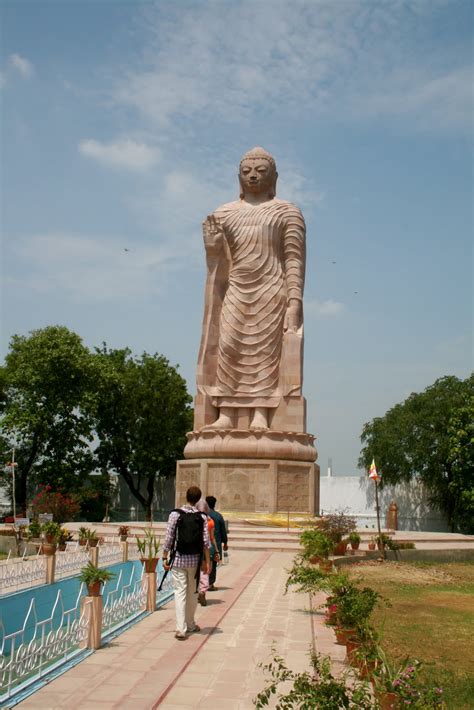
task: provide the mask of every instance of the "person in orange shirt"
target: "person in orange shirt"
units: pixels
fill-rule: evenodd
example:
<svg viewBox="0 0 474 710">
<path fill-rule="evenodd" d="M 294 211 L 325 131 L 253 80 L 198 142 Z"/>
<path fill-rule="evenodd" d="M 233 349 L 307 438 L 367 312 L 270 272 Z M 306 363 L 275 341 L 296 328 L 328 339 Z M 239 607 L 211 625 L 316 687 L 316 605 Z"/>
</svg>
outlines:
<svg viewBox="0 0 474 710">
<path fill-rule="evenodd" d="M 207 516 L 207 521 L 210 541 L 211 545 L 210 552 L 210 557 L 211 561 L 218 562 L 220 558 L 219 555 L 214 533 L 215 524 L 213 519 L 210 516 L 210 509 L 208 504 L 205 499 L 200 499 L 196 505 L 196 508 Z M 203 606 L 207 606 L 206 593 L 209 588 L 209 577 L 210 569 L 205 572 L 201 569 L 198 591 L 198 603 Z"/>
</svg>

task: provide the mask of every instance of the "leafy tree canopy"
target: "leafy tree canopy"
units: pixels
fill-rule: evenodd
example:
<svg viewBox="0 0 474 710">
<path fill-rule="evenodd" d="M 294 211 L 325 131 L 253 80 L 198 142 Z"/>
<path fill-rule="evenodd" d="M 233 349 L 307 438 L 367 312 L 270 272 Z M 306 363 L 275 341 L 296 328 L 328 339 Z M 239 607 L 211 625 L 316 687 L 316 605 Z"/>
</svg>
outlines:
<svg viewBox="0 0 474 710">
<path fill-rule="evenodd" d="M 17 510 L 25 509 L 39 484 L 48 484 L 53 491 L 80 495 L 82 514 L 99 520 L 103 515 L 103 507 L 110 493 L 109 471 L 116 471 L 124 480 L 150 516 L 156 476 L 168 476 L 174 474 L 176 458 L 182 458 L 186 432 L 192 427 L 191 400 L 184 380 L 162 355 L 145 353 L 139 358 L 133 357 L 130 350 L 109 350 L 106 345 L 92 353 L 83 344 L 78 335 L 61 326 L 49 326 L 24 336 L 14 335 L 4 365 L 0 369 L 0 455 L 6 463 L 14 445 L 18 464 L 16 483 Z M 4 473 L 0 480 L 11 490 L 11 475 Z M 100 475 L 90 476 L 100 468 Z"/>
<path fill-rule="evenodd" d="M 3 457 L 8 457 L 8 450 L 15 446 L 18 469 L 16 498 L 18 507 L 24 510 L 32 483 L 49 483 L 59 490 L 75 491 L 82 485 L 81 478 L 93 469 L 93 456 L 90 446 L 93 437 L 90 411 L 96 385 L 95 363 L 91 353 L 83 344 L 79 336 L 62 326 L 50 326 L 33 332 L 28 336 L 13 335 L 4 366 L 0 368 L 0 421 L 2 433 L 1 445 Z"/>
<path fill-rule="evenodd" d="M 185 380 L 163 355 L 145 353 L 139 358 L 133 357 L 129 349 L 112 350 L 105 345 L 95 355 L 101 371 L 101 383 L 98 395 L 98 404 L 95 414 L 95 426 L 99 442 L 96 456 L 102 469 L 115 471 L 124 478 L 131 492 L 145 509 L 149 519 L 151 512 L 156 476 L 169 476 L 175 473 L 176 460 L 182 457 L 186 439 L 185 434 L 192 426 L 191 398 L 188 393 Z"/>
<path fill-rule="evenodd" d="M 378 417 L 364 425 L 361 437 L 362 447 L 358 466 L 368 469 L 373 457 L 383 473 L 381 485 L 419 478 L 430 493 L 432 503 L 438 506 L 446 515 L 451 529 L 460 529 L 466 532 L 474 532 L 474 374 L 464 381 L 452 376 L 443 377 L 420 393 L 413 393 L 402 403 L 394 406 L 382 417 Z"/>
</svg>

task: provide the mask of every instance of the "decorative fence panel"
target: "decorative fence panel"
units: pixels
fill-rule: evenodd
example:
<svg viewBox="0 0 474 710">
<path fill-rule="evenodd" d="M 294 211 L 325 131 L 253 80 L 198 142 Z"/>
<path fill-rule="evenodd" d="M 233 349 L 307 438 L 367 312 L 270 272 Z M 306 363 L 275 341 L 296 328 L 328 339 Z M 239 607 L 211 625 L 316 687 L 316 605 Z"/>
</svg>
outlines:
<svg viewBox="0 0 474 710">
<path fill-rule="evenodd" d="M 129 541 L 128 544 L 128 559 L 131 560 L 138 560 L 142 557 L 137 544 L 136 541 Z"/>
<path fill-rule="evenodd" d="M 22 588 L 45 583 L 46 579 L 46 559 L 43 555 L 30 558 L 16 558 L 10 559 L 4 564 L 0 565 L 0 595 L 11 593 Z"/>
<path fill-rule="evenodd" d="M 82 568 L 87 564 L 90 558 L 89 551 L 84 547 L 78 547 L 70 551 L 67 549 L 63 552 L 56 552 L 56 562 L 55 573 L 56 579 L 78 574 Z"/>
<path fill-rule="evenodd" d="M 122 547 L 120 543 L 116 543 L 114 544 L 100 544 L 98 547 L 98 566 L 102 567 L 117 563 L 122 562 L 123 556 L 123 551 Z"/>
<path fill-rule="evenodd" d="M 158 608 L 168 602 L 172 597 L 174 593 L 172 582 L 172 575 L 171 571 L 167 574 L 162 587 L 161 591 L 159 591 L 159 587 L 163 578 L 165 574 L 165 572 L 160 559 L 159 566 L 156 577 L 157 581 L 156 608 Z"/>
<path fill-rule="evenodd" d="M 1 640 L 0 653 L 0 703 L 8 700 L 12 695 L 24 690 L 46 674 L 82 652 L 81 646 L 87 639 L 90 620 L 90 606 L 86 601 L 81 614 L 80 607 L 80 594 L 76 599 L 75 606 L 69 609 L 64 608 L 61 590 L 58 591 L 50 617 L 38 621 L 35 598 L 31 600 L 27 614 L 21 629 L 5 635 L 3 625 L 0 621 L 0 636 Z"/>
<path fill-rule="evenodd" d="M 116 581 L 110 582 L 104 584 L 103 594 L 105 601 L 103 609 L 102 624 L 102 635 L 105 636 L 133 619 L 143 613 L 146 604 L 147 592 L 147 576 L 143 574 L 143 569 L 133 565 L 128 582 L 123 583 L 123 570 L 120 571 Z M 114 589 L 110 588 L 114 584 Z"/>
</svg>

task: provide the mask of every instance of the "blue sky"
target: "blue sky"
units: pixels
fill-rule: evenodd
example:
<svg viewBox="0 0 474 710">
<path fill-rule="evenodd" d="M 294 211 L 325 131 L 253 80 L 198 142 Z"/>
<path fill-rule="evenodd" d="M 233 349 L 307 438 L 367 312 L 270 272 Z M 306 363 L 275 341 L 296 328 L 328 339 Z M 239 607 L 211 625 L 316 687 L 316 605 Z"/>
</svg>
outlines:
<svg viewBox="0 0 474 710">
<path fill-rule="evenodd" d="M 162 353 L 179 366 L 193 394 L 201 325 L 205 268 L 200 224 L 211 209 L 238 196 L 236 173 L 241 154 L 257 144 L 274 153 L 279 171 L 278 196 L 300 204 L 307 220 L 308 259 L 305 298 L 305 392 L 308 402 L 308 429 L 317 435 L 322 473 L 331 457 L 335 474 L 355 474 L 362 424 L 445 374 L 466 377 L 472 368 L 472 3 L 467 0 L 351 1 L 159 2 L 4 0 L 0 3 L 1 23 L 2 282 L 1 357 L 7 353 L 10 336 L 53 324 L 64 324 L 81 335 L 88 347 L 101 344 Z"/>
</svg>

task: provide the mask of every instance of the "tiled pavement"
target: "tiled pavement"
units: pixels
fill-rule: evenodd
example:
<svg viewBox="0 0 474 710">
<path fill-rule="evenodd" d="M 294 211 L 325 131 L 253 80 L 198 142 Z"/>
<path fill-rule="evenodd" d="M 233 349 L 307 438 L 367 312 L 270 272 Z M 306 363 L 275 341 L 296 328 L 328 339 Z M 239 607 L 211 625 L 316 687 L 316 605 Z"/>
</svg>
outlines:
<svg viewBox="0 0 474 710">
<path fill-rule="evenodd" d="M 187 710 L 192 708 L 252 710 L 252 699 L 264 685 L 264 675 L 258 664 L 269 660 L 272 644 L 293 670 L 306 670 L 309 664 L 308 653 L 313 642 L 319 652 L 329 653 L 334 660 L 336 668 L 343 663 L 346 648 L 335 645 L 333 631 L 322 623 L 322 614 L 309 614 L 309 596 L 290 592 L 284 596 L 285 570 L 291 565 L 292 553 L 231 551 L 231 563 L 218 569 L 218 592 L 208 593 L 208 607 L 198 609 L 196 618 L 201 627 L 201 633 L 190 635 L 185 642 L 174 639 L 174 607 L 173 602 L 146 618 L 18 705 L 21 710 L 33 709 L 102 710 L 117 708 L 128 710 L 160 709 Z"/>
</svg>

